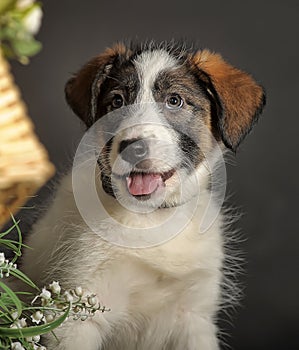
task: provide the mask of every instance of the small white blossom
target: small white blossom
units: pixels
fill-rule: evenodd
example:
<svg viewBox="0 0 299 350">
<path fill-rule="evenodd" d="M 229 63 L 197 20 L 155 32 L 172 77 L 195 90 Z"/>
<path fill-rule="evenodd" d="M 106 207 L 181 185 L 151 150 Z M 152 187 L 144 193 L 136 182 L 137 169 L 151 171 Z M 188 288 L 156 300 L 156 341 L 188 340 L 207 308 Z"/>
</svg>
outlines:
<svg viewBox="0 0 299 350">
<path fill-rule="evenodd" d="M 70 302 L 72 302 L 74 298 L 73 297 L 68 291 L 65 291 L 64 295 L 65 301 Z"/>
<path fill-rule="evenodd" d="M 21 318 L 23 319 L 17 320 L 15 321 L 14 324 L 16 327 L 11 327 L 14 328 L 22 328 L 27 327 L 26 319 L 25 318 Z"/>
<path fill-rule="evenodd" d="M 40 27 L 41 23 L 42 15 L 42 11 L 40 7 L 38 6 L 34 6 L 30 12 L 24 17 L 23 22 L 24 25 L 27 31 L 33 35 L 37 33 Z"/>
<path fill-rule="evenodd" d="M 36 311 L 32 316 L 31 314 L 31 318 L 33 322 L 39 324 L 43 317 L 44 316 L 42 312 L 40 311 Z"/>
<path fill-rule="evenodd" d="M 18 312 L 16 311 L 12 313 L 11 316 L 13 320 L 16 320 L 18 317 Z"/>
<path fill-rule="evenodd" d="M 59 286 L 59 282 L 53 281 L 49 286 L 49 287 L 53 293 L 58 294 L 60 293 L 61 289 L 60 284 Z"/>
<path fill-rule="evenodd" d="M 14 350 L 25 350 L 21 343 L 19 342 L 13 342 L 11 345 L 11 349 Z"/>
<path fill-rule="evenodd" d="M 46 316 L 45 314 L 45 319 L 46 323 L 49 323 L 53 321 L 54 320 L 54 316 L 51 314 L 47 314 Z"/>
<path fill-rule="evenodd" d="M 40 340 L 40 336 L 38 335 L 35 336 L 31 339 L 35 342 L 39 342 Z"/>
<path fill-rule="evenodd" d="M 5 261 L 5 255 L 2 251 L 0 254 L 0 265 L 2 265 Z"/>
<path fill-rule="evenodd" d="M 43 287 L 42 292 L 40 295 L 41 298 L 47 300 L 49 300 L 51 297 L 51 292 L 49 291 L 45 288 L 44 289 Z"/>
<path fill-rule="evenodd" d="M 92 295 L 88 297 L 88 302 L 91 306 L 95 306 L 97 303 L 97 299 L 95 295 Z"/>
<path fill-rule="evenodd" d="M 47 350 L 46 347 L 42 346 L 40 346 L 36 349 L 41 350 Z"/>
<path fill-rule="evenodd" d="M 79 297 L 80 297 L 84 294 L 83 293 L 82 287 L 78 286 L 75 288 L 75 294 Z"/>
<path fill-rule="evenodd" d="M 22 327 L 26 327 L 27 325 L 26 320 L 27 319 L 23 318 L 20 320 L 20 325 L 21 323 Z"/>
<path fill-rule="evenodd" d="M 34 3 L 35 0 L 18 0 L 16 4 L 17 8 L 20 9 L 24 9 L 30 6 Z"/>
</svg>

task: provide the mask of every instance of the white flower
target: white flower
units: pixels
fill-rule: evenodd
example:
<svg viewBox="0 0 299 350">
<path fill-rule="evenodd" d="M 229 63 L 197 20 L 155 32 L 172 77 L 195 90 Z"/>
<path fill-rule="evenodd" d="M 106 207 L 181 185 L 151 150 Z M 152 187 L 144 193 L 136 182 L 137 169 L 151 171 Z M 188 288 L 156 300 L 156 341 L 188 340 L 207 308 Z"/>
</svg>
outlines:
<svg viewBox="0 0 299 350">
<path fill-rule="evenodd" d="M 40 295 L 41 298 L 45 300 L 49 300 L 51 297 L 51 292 L 49 291 L 45 288 L 44 289 L 43 287 L 42 292 Z"/>
<path fill-rule="evenodd" d="M 91 306 L 95 306 L 97 303 L 97 299 L 95 295 L 92 295 L 88 297 L 88 302 Z"/>
<path fill-rule="evenodd" d="M 13 320 L 16 320 L 18 317 L 18 312 L 16 311 L 12 313 L 11 316 Z"/>
<path fill-rule="evenodd" d="M 23 22 L 24 25 L 27 31 L 33 35 L 37 33 L 40 27 L 41 24 L 42 14 L 43 16 L 41 8 L 38 6 L 34 6 L 30 12 L 24 17 Z"/>
<path fill-rule="evenodd" d="M 71 292 L 65 291 L 64 295 L 65 301 L 70 302 L 72 302 L 74 298 L 73 297 L 70 293 Z"/>
<path fill-rule="evenodd" d="M 40 336 L 38 335 L 35 336 L 31 339 L 35 342 L 39 342 L 40 340 Z"/>
<path fill-rule="evenodd" d="M 60 293 L 61 289 L 60 284 L 59 286 L 59 282 L 53 281 L 49 286 L 49 287 L 53 293 L 58 294 Z"/>
<path fill-rule="evenodd" d="M 27 327 L 26 319 L 24 318 L 23 318 L 19 320 L 16 320 L 14 324 L 16 327 L 10 327 L 13 328 L 22 328 Z"/>
<path fill-rule="evenodd" d="M 22 327 L 26 327 L 27 325 L 25 317 L 24 319 L 23 317 L 20 321 L 20 323 Z"/>
<path fill-rule="evenodd" d="M 4 264 L 5 260 L 5 256 L 3 252 L 1 252 L 0 255 L 0 265 Z"/>
<path fill-rule="evenodd" d="M 40 311 L 36 311 L 32 316 L 31 314 L 31 318 L 33 322 L 39 324 L 43 317 L 44 316 L 42 312 Z"/>
<path fill-rule="evenodd" d="M 46 347 L 42 346 L 40 346 L 36 349 L 41 350 L 47 350 Z"/>
<path fill-rule="evenodd" d="M 16 4 L 17 8 L 20 9 L 24 9 L 28 7 L 33 4 L 35 0 L 18 0 Z"/>
<path fill-rule="evenodd" d="M 83 292 L 82 287 L 78 286 L 75 288 L 75 294 L 79 297 L 83 295 Z"/>
<path fill-rule="evenodd" d="M 23 346 L 22 346 L 20 342 L 13 342 L 11 345 L 11 349 L 14 350 L 25 350 Z"/>
<path fill-rule="evenodd" d="M 52 314 L 49 314 L 45 315 L 45 322 L 48 323 L 52 322 L 54 320 L 54 316 Z"/>
</svg>

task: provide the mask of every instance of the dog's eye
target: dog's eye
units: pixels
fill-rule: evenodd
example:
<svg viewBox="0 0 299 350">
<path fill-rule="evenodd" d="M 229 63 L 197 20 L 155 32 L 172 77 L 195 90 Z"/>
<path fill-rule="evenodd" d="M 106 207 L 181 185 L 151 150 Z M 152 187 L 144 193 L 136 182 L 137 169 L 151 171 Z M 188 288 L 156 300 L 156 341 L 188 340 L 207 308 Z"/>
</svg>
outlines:
<svg viewBox="0 0 299 350">
<path fill-rule="evenodd" d="M 183 99 L 179 96 L 180 95 L 174 94 L 168 97 L 167 96 L 166 103 L 166 107 L 170 109 L 178 109 L 182 107 L 184 102 L 183 103 Z"/>
<path fill-rule="evenodd" d="M 122 95 L 116 94 L 113 99 L 111 104 L 113 105 L 111 106 L 115 109 L 122 107 L 124 103 L 123 97 L 121 96 Z"/>
</svg>

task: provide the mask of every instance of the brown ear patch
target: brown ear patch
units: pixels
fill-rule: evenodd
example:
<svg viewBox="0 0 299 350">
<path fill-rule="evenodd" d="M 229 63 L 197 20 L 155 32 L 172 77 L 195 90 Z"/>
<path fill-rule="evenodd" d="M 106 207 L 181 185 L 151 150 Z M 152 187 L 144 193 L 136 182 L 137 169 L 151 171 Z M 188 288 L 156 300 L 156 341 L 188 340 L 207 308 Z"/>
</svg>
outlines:
<svg viewBox="0 0 299 350">
<path fill-rule="evenodd" d="M 257 120 L 259 114 L 262 110 L 265 103 L 265 96 L 263 88 L 255 82 L 251 76 L 244 72 L 235 68 L 223 60 L 219 54 L 210 53 L 207 49 L 196 53 L 192 58 L 193 63 L 202 71 L 204 71 L 209 77 L 221 103 L 223 111 L 222 115 L 218 116 L 218 128 L 221 134 L 222 139 L 225 145 L 235 151 L 239 144 L 251 129 L 253 125 Z"/>
<path fill-rule="evenodd" d="M 122 44 L 115 44 L 112 48 L 108 48 L 101 54 L 95 57 L 82 67 L 77 74 L 70 78 L 65 87 L 65 95 L 68 103 L 74 112 L 76 114 L 83 120 L 88 127 L 94 122 L 93 117 L 95 113 L 93 110 L 96 104 L 96 99 L 99 93 L 100 86 L 108 75 L 117 57 L 126 56 L 124 57 L 129 57 L 130 53 L 128 49 Z"/>
</svg>

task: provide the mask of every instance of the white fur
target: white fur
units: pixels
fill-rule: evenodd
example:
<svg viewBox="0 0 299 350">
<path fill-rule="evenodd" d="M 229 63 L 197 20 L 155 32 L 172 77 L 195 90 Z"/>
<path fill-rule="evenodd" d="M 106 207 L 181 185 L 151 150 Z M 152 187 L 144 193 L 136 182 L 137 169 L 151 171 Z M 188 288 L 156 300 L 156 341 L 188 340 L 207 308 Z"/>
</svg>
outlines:
<svg viewBox="0 0 299 350">
<path fill-rule="evenodd" d="M 220 285 L 222 281 L 223 246 L 222 235 L 223 218 L 220 214 L 206 232 L 200 234 L 200 225 L 210 198 L 207 188 L 207 175 L 202 166 L 191 176 L 180 170 L 167 181 L 165 193 L 175 202 L 180 188 L 187 192 L 182 194 L 183 199 L 176 208 L 157 209 L 145 214 L 133 212 L 120 205 L 116 200 L 105 193 L 99 185 L 98 191 L 104 207 L 116 221 L 108 221 L 96 216 L 98 234 L 94 233 L 82 218 L 76 205 L 73 192 L 71 174 L 63 178 L 54 201 L 44 217 L 35 226 L 27 244 L 32 248 L 24 253 L 24 270 L 41 288 L 54 280 L 59 280 L 63 288 L 73 288 L 79 285 L 97 295 L 102 304 L 111 309 L 111 312 L 97 313 L 94 317 L 83 322 L 70 319 L 55 331 L 60 343 L 50 334 L 46 336 L 48 349 L 53 350 L 196 350 L 215 350 L 219 349 L 214 318 L 220 302 Z M 191 211 L 187 200 L 197 195 L 198 201 L 190 220 L 179 234 L 160 245 L 144 248 L 127 248 L 116 245 L 102 238 L 120 234 L 122 225 L 129 227 L 147 227 L 159 225 L 176 210 L 187 218 Z M 142 54 L 135 62 L 141 83 L 141 88 L 136 102 L 143 106 L 154 100 L 151 91 L 154 80 L 163 69 L 171 69 L 177 63 L 165 51 L 158 51 Z M 181 154 L 171 131 L 163 126 L 144 125 L 145 120 L 141 120 L 141 125 L 123 129 L 114 140 L 110 159 L 113 164 L 117 158 L 117 147 L 121 140 L 152 135 L 159 140 L 174 144 L 173 151 L 163 154 L 163 149 L 155 152 L 173 167 Z M 138 111 L 145 119 L 148 114 L 145 107 Z M 159 114 L 153 110 L 151 116 L 159 120 Z M 196 187 L 199 183 L 202 187 L 199 194 Z M 84 187 L 84 181 L 89 181 L 86 176 L 80 183 Z M 156 165 L 160 170 L 162 165 L 157 161 Z M 127 191 L 123 191 L 123 197 L 127 195 Z M 179 181 L 183 182 L 185 186 L 180 186 Z M 166 233 L 161 231 L 161 237 Z"/>
<path fill-rule="evenodd" d="M 155 102 L 152 94 L 152 88 L 155 81 L 159 73 L 166 69 L 168 70 L 175 67 L 176 63 L 177 63 L 175 59 L 169 55 L 166 51 L 161 49 L 162 50 L 147 51 L 143 53 L 135 60 L 135 64 L 141 85 L 139 93 L 137 97 L 136 103 L 142 103 Z"/>
<path fill-rule="evenodd" d="M 153 169 L 158 169 L 161 171 L 167 171 L 175 167 L 178 163 L 181 157 L 175 137 L 175 134 L 169 124 L 158 109 L 157 107 L 157 103 L 144 103 L 134 105 L 133 108 L 128 107 L 128 114 L 131 116 L 127 119 L 122 121 L 115 135 L 110 156 L 110 160 L 114 167 L 113 172 L 120 175 L 129 171 L 132 170 L 132 166 L 122 159 L 118 153 L 119 145 L 122 140 L 141 139 L 145 139 L 151 141 L 150 153 L 148 154 L 148 158 L 154 161 Z"/>
<path fill-rule="evenodd" d="M 184 231 L 168 242 L 151 248 L 138 249 L 122 248 L 106 242 L 88 228 L 78 213 L 72 192 L 71 175 L 63 179 L 54 203 L 43 218 L 37 223 L 27 244 L 34 249 L 27 250 L 24 256 L 24 270 L 41 286 L 58 279 L 65 288 L 72 288 L 80 284 L 84 289 L 96 293 L 102 304 L 112 309 L 85 322 L 69 320 L 55 331 L 60 341 L 59 345 L 52 335 L 47 335 L 48 349 L 65 350 L 83 350 L 115 349 L 130 350 L 135 348 L 134 342 L 138 339 L 138 350 L 181 349 L 193 350 L 197 349 L 212 350 L 218 349 L 214 316 L 219 304 L 219 292 L 221 280 L 221 269 L 223 257 L 221 232 L 222 220 L 220 215 L 210 229 L 203 234 L 199 234 L 199 223 L 204 212 L 207 194 L 203 193 L 202 198 L 194 216 Z M 118 220 L 134 226 L 134 214 L 124 209 L 118 211 Z M 114 199 L 104 193 L 100 194 L 108 207 L 115 207 Z M 108 227 L 103 223 L 99 223 L 99 229 L 112 231 L 118 229 L 117 225 Z M 166 347 L 165 343 L 168 337 L 174 340 L 171 347 Z M 153 218 L 158 221 L 159 213 Z"/>
</svg>

